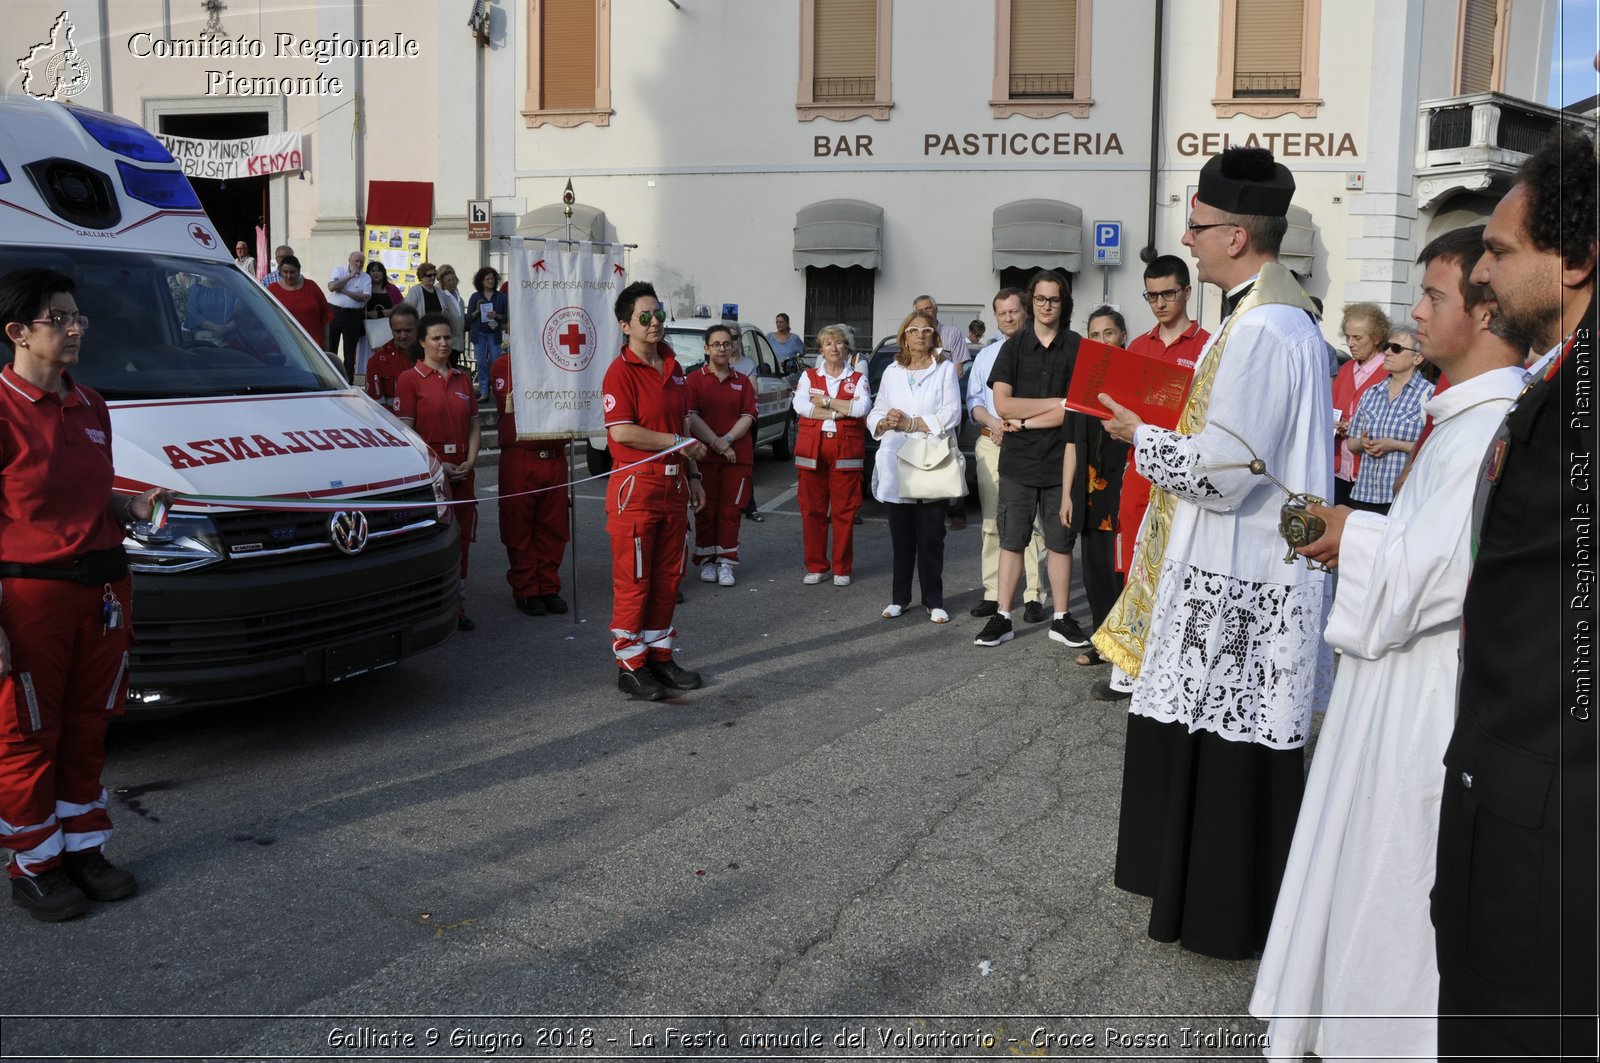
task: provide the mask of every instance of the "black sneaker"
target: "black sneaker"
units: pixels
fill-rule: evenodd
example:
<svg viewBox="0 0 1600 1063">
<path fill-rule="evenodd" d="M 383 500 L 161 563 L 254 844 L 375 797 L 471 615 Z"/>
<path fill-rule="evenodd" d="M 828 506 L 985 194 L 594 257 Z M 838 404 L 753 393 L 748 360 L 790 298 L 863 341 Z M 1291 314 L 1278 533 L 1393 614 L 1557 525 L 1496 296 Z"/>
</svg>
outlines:
<svg viewBox="0 0 1600 1063">
<path fill-rule="evenodd" d="M 1010 640 L 1014 637 L 1013 625 L 1011 620 L 1007 617 L 994 614 L 989 620 L 978 636 L 974 641 L 974 645 L 993 647 Z"/>
<path fill-rule="evenodd" d="M 1044 621 L 1047 617 L 1046 611 L 1040 602 L 1035 600 L 1026 602 L 1024 607 L 1023 616 L 1024 621 L 1031 624 L 1036 624 Z"/>
<path fill-rule="evenodd" d="M 679 690 L 690 690 L 700 688 L 702 680 L 699 673 L 684 669 L 671 659 L 666 661 L 648 661 L 646 667 L 663 686 Z"/>
<path fill-rule="evenodd" d="M 542 596 L 543 603 L 548 613 L 555 615 L 564 614 L 569 611 L 568 603 L 557 594 L 552 593 Z"/>
<path fill-rule="evenodd" d="M 998 605 L 996 601 L 986 599 L 981 601 L 969 611 L 971 616 L 981 618 L 989 617 L 995 615 L 998 609 Z"/>
<path fill-rule="evenodd" d="M 14 877 L 11 882 L 13 904 L 26 909 L 33 918 L 43 921 L 64 921 L 81 915 L 89 906 L 89 900 L 81 890 L 69 880 L 63 867 L 56 867 L 33 876 Z"/>
<path fill-rule="evenodd" d="M 1079 648 L 1090 645 L 1090 638 L 1083 631 L 1076 620 L 1068 613 L 1057 619 L 1051 621 L 1049 633 L 1049 637 L 1070 647 Z"/>
<path fill-rule="evenodd" d="M 137 884 L 134 874 L 111 864 L 99 850 L 65 853 L 63 865 L 68 879 L 75 885 L 91 900 L 104 902 L 120 900 L 133 896 L 137 890 Z"/>
<path fill-rule="evenodd" d="M 643 669 L 639 670 L 623 670 L 618 673 L 617 687 L 635 700 L 658 701 L 671 696 L 650 671 Z"/>
<path fill-rule="evenodd" d="M 516 606 L 519 611 L 530 616 L 544 616 L 549 611 L 547 604 L 541 596 L 531 596 L 516 600 Z"/>
<path fill-rule="evenodd" d="M 1113 702 L 1131 699 L 1131 691 L 1123 691 L 1112 686 L 1108 678 L 1095 683 L 1091 689 L 1091 696 L 1100 701 Z"/>
</svg>

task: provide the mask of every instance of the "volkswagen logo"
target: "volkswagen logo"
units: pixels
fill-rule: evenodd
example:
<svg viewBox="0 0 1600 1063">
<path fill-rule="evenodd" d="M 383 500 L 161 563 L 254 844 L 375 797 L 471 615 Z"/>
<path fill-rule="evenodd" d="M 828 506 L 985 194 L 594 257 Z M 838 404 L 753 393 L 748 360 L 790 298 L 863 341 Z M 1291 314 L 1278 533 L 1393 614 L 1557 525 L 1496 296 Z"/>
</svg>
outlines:
<svg viewBox="0 0 1600 1063">
<path fill-rule="evenodd" d="M 334 546 L 345 555 L 353 556 L 362 552 L 368 543 L 369 529 L 366 515 L 359 511 L 338 511 L 331 516 L 329 522 L 329 536 Z"/>
</svg>

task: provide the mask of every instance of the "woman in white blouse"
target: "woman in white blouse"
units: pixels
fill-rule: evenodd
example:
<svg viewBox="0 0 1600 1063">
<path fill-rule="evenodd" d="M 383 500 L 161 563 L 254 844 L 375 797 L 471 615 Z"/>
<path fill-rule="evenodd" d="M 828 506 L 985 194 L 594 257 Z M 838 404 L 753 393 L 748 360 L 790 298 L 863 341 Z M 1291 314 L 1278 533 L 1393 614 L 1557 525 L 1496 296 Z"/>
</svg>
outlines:
<svg viewBox="0 0 1600 1063">
<path fill-rule="evenodd" d="M 941 438 L 952 436 L 960 424 L 960 395 L 954 363 L 935 356 L 939 343 L 938 321 L 915 312 L 904 320 L 898 332 L 899 351 L 895 364 L 885 369 L 866 427 L 881 443 L 875 459 L 872 483 L 873 496 L 885 505 L 890 527 L 893 554 L 891 603 L 882 611 L 885 618 L 899 617 L 910 604 L 912 571 L 916 569 L 923 601 L 934 623 L 949 623 L 949 615 L 943 607 L 942 569 L 944 550 L 946 500 L 903 499 L 899 496 L 897 455 L 908 433 L 922 433 Z"/>
<path fill-rule="evenodd" d="M 792 404 L 799 420 L 795 453 L 806 571 L 803 583 L 817 586 L 827 578 L 831 563 L 834 586 L 847 586 L 851 581 L 853 562 L 853 523 L 861 504 L 865 443 L 864 418 L 872 402 L 865 374 L 849 369 L 850 345 L 842 326 L 827 326 L 817 332 L 820 365 L 803 373 Z M 829 525 L 834 533 L 831 554 L 829 550 Z"/>
</svg>

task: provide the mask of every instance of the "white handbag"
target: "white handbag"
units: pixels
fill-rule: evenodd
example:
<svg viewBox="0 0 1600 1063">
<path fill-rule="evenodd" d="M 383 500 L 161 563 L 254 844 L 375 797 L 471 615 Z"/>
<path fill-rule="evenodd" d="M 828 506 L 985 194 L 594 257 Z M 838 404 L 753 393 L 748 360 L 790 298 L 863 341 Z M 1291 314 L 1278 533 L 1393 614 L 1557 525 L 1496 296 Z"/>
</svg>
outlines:
<svg viewBox="0 0 1600 1063">
<path fill-rule="evenodd" d="M 965 497 L 965 466 L 953 435 L 939 436 L 912 434 L 906 438 L 897 452 L 898 494 L 900 498 L 920 500 L 938 500 Z"/>
</svg>

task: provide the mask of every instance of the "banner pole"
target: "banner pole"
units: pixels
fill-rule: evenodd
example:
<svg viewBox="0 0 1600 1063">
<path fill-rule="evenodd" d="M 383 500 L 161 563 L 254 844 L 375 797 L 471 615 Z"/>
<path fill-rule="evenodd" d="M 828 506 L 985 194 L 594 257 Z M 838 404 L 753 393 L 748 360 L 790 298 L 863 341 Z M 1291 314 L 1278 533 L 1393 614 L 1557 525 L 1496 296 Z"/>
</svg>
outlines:
<svg viewBox="0 0 1600 1063">
<path fill-rule="evenodd" d="M 572 461 L 576 448 L 572 447 L 570 438 L 564 446 L 567 462 L 569 521 L 569 541 L 571 545 L 572 607 L 572 617 L 574 625 L 580 623 L 580 601 L 578 557 L 578 546 L 575 485 L 572 481 Z"/>
</svg>

